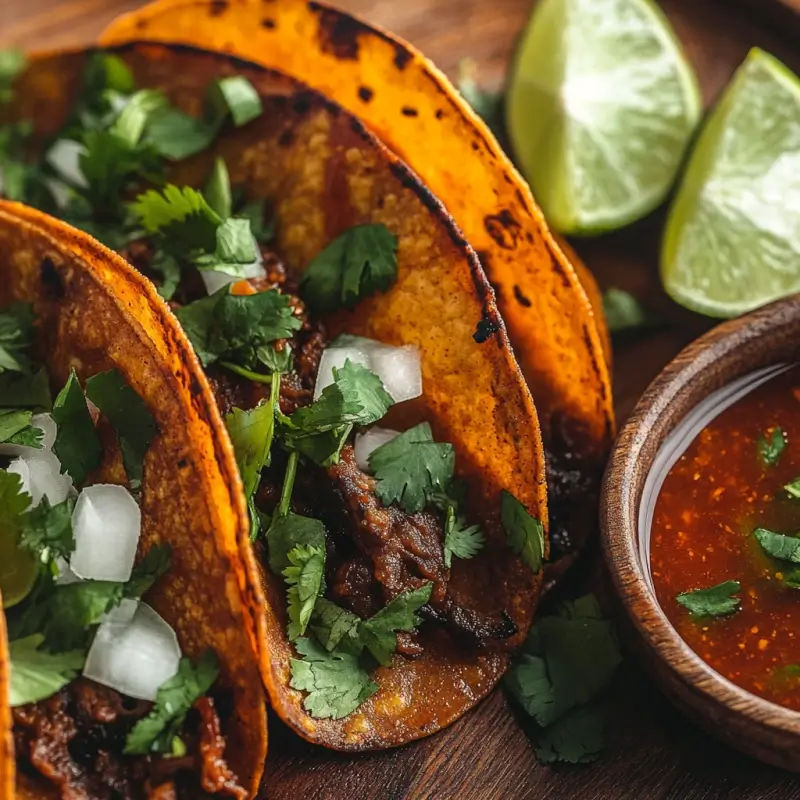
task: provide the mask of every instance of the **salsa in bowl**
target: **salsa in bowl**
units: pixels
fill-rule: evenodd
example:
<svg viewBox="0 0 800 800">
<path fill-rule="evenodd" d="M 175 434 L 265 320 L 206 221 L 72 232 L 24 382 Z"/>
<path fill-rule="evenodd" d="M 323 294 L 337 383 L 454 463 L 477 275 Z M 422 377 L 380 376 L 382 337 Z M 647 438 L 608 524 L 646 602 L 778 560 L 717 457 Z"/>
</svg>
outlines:
<svg viewBox="0 0 800 800">
<path fill-rule="evenodd" d="M 613 582 L 629 619 L 633 645 L 668 696 L 711 733 L 734 747 L 769 762 L 800 772 L 800 587 L 800 537 L 800 482 L 800 428 L 800 297 L 792 297 L 715 328 L 683 351 L 648 388 L 619 437 L 605 477 L 601 519 L 605 557 Z"/>
</svg>

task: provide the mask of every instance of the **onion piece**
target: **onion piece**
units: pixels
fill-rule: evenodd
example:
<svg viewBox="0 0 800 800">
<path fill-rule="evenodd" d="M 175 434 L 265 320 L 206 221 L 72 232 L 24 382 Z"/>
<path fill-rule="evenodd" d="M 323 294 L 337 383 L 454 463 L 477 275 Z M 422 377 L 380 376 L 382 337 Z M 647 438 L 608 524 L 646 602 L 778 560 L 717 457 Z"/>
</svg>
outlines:
<svg viewBox="0 0 800 800">
<path fill-rule="evenodd" d="M 122 600 L 120 607 L 107 614 L 97 631 L 89 651 L 83 673 L 86 677 L 130 697 L 154 702 L 159 688 L 177 673 L 181 656 L 181 650 L 174 631 L 149 605 L 130 599 Z"/>
<path fill-rule="evenodd" d="M 23 445 L 10 444 L 6 443 L 0 444 L 0 455 L 13 456 L 28 456 L 35 453 L 52 450 L 56 435 L 56 425 L 49 413 L 42 413 L 31 416 L 31 426 L 39 429 L 44 434 L 41 442 L 42 448 L 36 448 Z"/>
<path fill-rule="evenodd" d="M 69 475 L 61 472 L 61 465 L 59 459 L 50 451 L 30 448 L 30 452 L 13 460 L 7 470 L 21 476 L 23 483 L 23 490 L 31 495 L 32 501 L 32 507 L 37 507 L 45 495 L 52 506 L 64 501 L 72 489 L 73 483 Z"/>
<path fill-rule="evenodd" d="M 256 259 L 249 264 L 244 266 L 239 275 L 234 276 L 217 270 L 201 269 L 199 271 L 207 292 L 210 295 L 227 285 L 232 284 L 244 279 L 265 277 L 266 273 L 263 263 L 263 257 L 258 242 L 254 239 L 254 244 L 256 255 Z"/>
<path fill-rule="evenodd" d="M 374 450 L 392 440 L 399 435 L 398 431 L 382 428 L 374 425 L 363 433 L 357 433 L 355 438 L 354 447 L 354 451 L 357 467 L 365 472 L 370 472 L 369 461 L 369 457 Z"/>
<path fill-rule="evenodd" d="M 131 577 L 141 531 L 141 510 L 131 494 L 123 487 L 111 484 L 98 484 L 84 488 L 79 495 L 73 514 L 72 521 L 75 543 L 75 548 L 70 560 L 70 568 L 79 578 L 125 582 Z"/>
<path fill-rule="evenodd" d="M 409 345 L 397 347 L 383 344 L 374 340 L 353 336 L 342 336 L 336 340 L 323 352 L 315 386 L 314 399 L 318 399 L 323 389 L 334 382 L 331 368 L 343 366 L 347 359 L 363 365 L 380 378 L 387 392 L 396 404 L 422 395 L 421 363 L 417 346 Z"/>
<path fill-rule="evenodd" d="M 54 169 L 64 181 L 77 188 L 88 188 L 88 183 L 80 167 L 80 156 L 87 152 L 84 145 L 76 141 L 68 139 L 58 139 L 47 153 L 45 159 Z"/>
<path fill-rule="evenodd" d="M 82 581 L 71 569 L 67 560 L 60 556 L 55 558 L 55 562 L 58 572 L 55 581 L 56 585 L 66 585 Z"/>
</svg>

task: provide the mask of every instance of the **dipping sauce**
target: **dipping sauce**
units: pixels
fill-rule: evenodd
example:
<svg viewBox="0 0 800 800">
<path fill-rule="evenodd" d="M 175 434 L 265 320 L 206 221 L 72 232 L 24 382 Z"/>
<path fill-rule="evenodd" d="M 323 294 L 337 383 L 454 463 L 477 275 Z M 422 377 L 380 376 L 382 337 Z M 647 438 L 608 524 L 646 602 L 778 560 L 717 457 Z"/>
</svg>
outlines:
<svg viewBox="0 0 800 800">
<path fill-rule="evenodd" d="M 718 672 L 741 687 L 781 705 L 800 710 L 800 562 L 769 556 L 753 532 L 760 528 L 792 537 L 800 533 L 800 500 L 784 487 L 800 478 L 800 369 L 795 367 L 763 383 L 712 420 L 670 470 L 656 500 L 651 535 L 651 567 L 657 598 L 665 613 L 691 648 Z M 711 587 L 733 580 L 740 583 L 738 611 L 718 616 L 695 616 L 675 599 L 679 594 Z M 773 538 L 766 546 L 783 545 L 782 555 L 791 554 L 793 541 Z"/>
</svg>

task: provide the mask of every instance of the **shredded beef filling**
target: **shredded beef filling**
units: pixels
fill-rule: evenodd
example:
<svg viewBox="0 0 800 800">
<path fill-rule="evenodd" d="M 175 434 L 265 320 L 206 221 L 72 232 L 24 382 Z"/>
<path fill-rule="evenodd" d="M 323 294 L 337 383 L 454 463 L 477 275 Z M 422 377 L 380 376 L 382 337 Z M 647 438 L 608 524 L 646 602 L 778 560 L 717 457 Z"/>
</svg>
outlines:
<svg viewBox="0 0 800 800">
<path fill-rule="evenodd" d="M 197 717 L 194 721 L 187 719 L 186 732 L 182 737 L 187 747 L 186 757 L 166 758 L 158 755 L 128 756 L 123 754 L 126 737 L 137 721 L 149 713 L 151 703 L 125 698 L 116 691 L 80 677 L 49 699 L 13 709 L 15 749 L 20 768 L 35 772 L 53 786 L 61 800 L 174 800 L 215 796 L 244 800 L 247 794 L 224 760 L 225 741 L 220 731 L 220 722 L 211 698 L 200 698 L 190 716 Z"/>
</svg>

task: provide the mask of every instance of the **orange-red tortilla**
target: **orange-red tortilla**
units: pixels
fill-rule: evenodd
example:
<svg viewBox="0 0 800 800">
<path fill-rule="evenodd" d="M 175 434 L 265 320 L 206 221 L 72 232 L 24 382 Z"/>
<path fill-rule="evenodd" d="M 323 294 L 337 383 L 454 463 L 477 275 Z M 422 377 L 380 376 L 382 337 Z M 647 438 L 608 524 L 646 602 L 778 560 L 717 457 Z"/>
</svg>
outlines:
<svg viewBox="0 0 800 800">
<path fill-rule="evenodd" d="M 12 799 L 14 792 L 16 767 L 11 710 L 10 705 L 10 661 L 5 618 L 4 614 L 0 614 L 0 797 Z M 2 595 L 0 595 L 0 607 L 2 604 Z"/>
<path fill-rule="evenodd" d="M 234 185 L 244 185 L 250 199 L 266 198 L 276 219 L 276 251 L 290 268 L 300 271 L 336 236 L 355 224 L 384 223 L 398 238 L 398 278 L 391 290 L 363 301 L 355 311 L 327 320 L 331 331 L 344 330 L 394 344 L 416 344 L 421 354 L 424 396 L 398 407 L 388 422 L 396 427 L 427 420 L 438 440 L 454 443 L 458 472 L 470 485 L 471 517 L 481 521 L 488 543 L 478 558 L 455 561 L 450 587 L 457 600 L 485 613 L 507 611 L 518 625 L 519 634 L 496 649 L 477 652 L 458 645 L 440 629 L 422 633 L 425 654 L 414 661 L 396 657 L 394 665 L 377 671 L 378 693 L 343 721 L 315 720 L 302 708 L 303 694 L 289 687 L 292 648 L 286 637 L 285 584 L 266 570 L 263 579 L 267 600 L 258 619 L 262 673 L 275 711 L 305 738 L 339 749 L 354 750 L 394 746 L 431 733 L 456 719 L 492 689 L 509 663 L 509 647 L 519 643 L 531 625 L 541 585 L 542 574 L 533 574 L 509 548 L 498 518 L 502 489 L 512 493 L 547 526 L 543 448 L 532 398 L 513 355 L 491 290 L 475 254 L 442 206 L 403 163 L 342 108 L 288 77 L 241 60 L 184 47 L 133 44 L 113 50 L 131 66 L 139 87 L 162 89 L 182 110 L 199 115 L 208 86 L 222 75 L 246 75 L 262 97 L 264 115 L 241 129 L 226 129 L 209 151 L 176 166 L 171 178 L 175 183 L 202 186 L 216 155 L 224 157 Z M 32 119 L 35 132 L 52 135 L 67 117 L 80 86 L 82 53 L 35 59 L 18 84 L 16 116 Z M 239 482 L 224 477 L 227 488 L 239 492 Z M 479 325 L 484 334 L 479 344 L 474 337 Z"/>
<path fill-rule="evenodd" d="M 545 441 L 571 440 L 576 458 L 598 483 L 615 430 L 608 356 L 608 335 L 596 285 L 589 271 L 571 260 L 553 237 L 527 185 L 481 119 L 473 111 L 445 76 L 413 46 L 388 32 L 317 0 L 159 0 L 115 20 L 101 36 L 100 45 L 111 46 L 143 40 L 192 45 L 240 56 L 292 76 L 337 102 L 358 118 L 409 165 L 445 207 L 477 253 L 497 296 L 497 305 L 537 407 Z"/>
<path fill-rule="evenodd" d="M 159 429 L 146 455 L 143 474 L 141 555 L 161 541 L 171 545 L 172 567 L 145 599 L 171 624 L 178 636 L 184 654 L 197 659 L 208 648 L 214 648 L 220 662 L 220 686 L 233 691 L 233 712 L 226 728 L 226 757 L 252 798 L 256 795 L 262 774 L 267 742 L 265 699 L 255 658 L 256 611 L 264 604 L 254 561 L 246 542 L 248 537 L 247 513 L 232 449 L 204 374 L 180 326 L 151 284 L 117 255 L 63 223 L 18 204 L 0 201 L 0 308 L 15 300 L 32 303 L 39 322 L 34 348 L 56 387 L 62 386 L 73 366 L 81 379 L 115 367 L 147 405 Z M 4 632 L 0 640 L 0 743 L 7 748 L 11 728 L 7 706 L 9 661 Z M 36 780 L 28 780 L 20 797 L 42 798 L 44 792 Z M 14 765 L 0 758 L 0 786 L 7 788 Z"/>
</svg>

